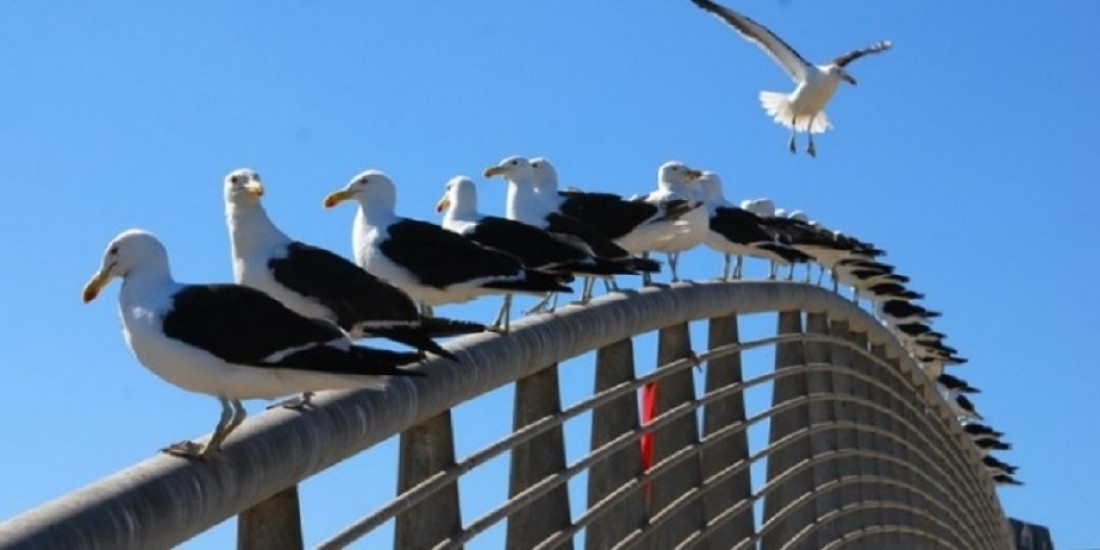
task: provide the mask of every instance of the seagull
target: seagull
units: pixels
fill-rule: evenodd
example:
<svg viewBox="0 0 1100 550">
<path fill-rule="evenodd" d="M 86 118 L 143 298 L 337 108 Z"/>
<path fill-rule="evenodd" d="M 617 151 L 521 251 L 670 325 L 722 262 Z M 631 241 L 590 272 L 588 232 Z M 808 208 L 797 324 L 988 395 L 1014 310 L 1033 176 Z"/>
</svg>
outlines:
<svg viewBox="0 0 1100 550">
<path fill-rule="evenodd" d="M 709 233 L 709 217 L 706 209 L 698 208 L 686 213 L 680 220 L 661 222 L 673 236 L 669 239 L 646 246 L 645 252 L 655 251 L 664 252 L 667 256 L 671 272 L 671 282 L 679 282 L 677 270 L 679 254 L 703 244 Z M 696 185 L 697 181 L 702 175 L 701 171 L 693 169 L 678 161 L 664 162 L 658 169 L 657 189 L 644 196 L 641 200 L 667 209 L 672 204 L 678 204 L 682 201 L 697 200 L 698 190 Z M 686 223 L 686 231 L 676 228 Z"/>
<path fill-rule="evenodd" d="M 730 279 L 730 256 L 735 254 L 736 260 L 732 275 L 736 279 L 740 279 L 742 275 L 743 256 L 759 257 L 770 261 L 772 266 L 769 279 L 776 278 L 776 265 L 780 264 L 787 265 L 812 261 L 811 257 L 778 240 L 775 233 L 767 229 L 762 219 L 755 214 L 737 207 L 724 198 L 720 176 L 712 172 L 705 171 L 698 180 L 700 195 L 709 213 L 709 233 L 705 242 L 708 247 L 723 254 L 724 258 L 722 280 Z"/>
<path fill-rule="evenodd" d="M 430 223 L 398 216 L 395 212 L 396 188 L 390 177 L 377 170 L 368 170 L 353 177 L 344 188 L 328 195 L 324 200 L 324 206 L 331 208 L 344 201 L 356 199 L 359 207 L 353 226 L 352 243 L 357 264 L 368 272 L 398 287 L 422 304 L 425 315 L 431 315 L 431 305 L 468 301 L 484 294 L 571 292 L 570 288 L 561 284 L 567 277 L 525 270 L 520 260 L 512 255 L 483 246 L 467 238 Z M 503 307 L 493 324 L 494 328 L 507 332 L 510 319 L 509 310 Z"/>
<path fill-rule="evenodd" d="M 530 163 L 535 176 L 535 191 L 554 211 L 577 219 L 597 230 L 623 248 L 632 251 L 642 251 L 648 247 L 671 239 L 678 233 L 690 231 L 689 224 L 673 224 L 674 231 L 670 232 L 668 225 L 658 222 L 675 222 L 691 211 L 703 205 L 698 201 L 670 201 L 661 206 L 640 200 L 628 200 L 614 193 L 600 192 L 587 192 L 574 189 L 559 192 L 557 171 L 551 162 L 544 157 L 531 158 Z"/>
<path fill-rule="evenodd" d="M 982 458 L 983 463 L 991 474 L 996 475 L 1000 474 L 1009 475 L 1015 475 L 1018 469 L 1018 467 L 1010 465 L 1001 461 L 990 455 L 987 455 Z"/>
<path fill-rule="evenodd" d="M 866 55 L 880 53 L 891 48 L 891 41 L 881 41 L 865 48 L 849 51 L 822 65 L 815 65 L 807 61 L 794 49 L 768 29 L 750 18 L 709 0 L 692 0 L 694 4 L 714 15 L 732 27 L 744 38 L 760 46 L 795 81 L 796 89 L 789 94 L 767 91 L 762 91 L 759 96 L 763 108 L 778 123 L 791 129 L 788 147 L 793 154 L 796 150 L 795 135 L 799 131 L 808 133 L 807 154 L 817 156 L 812 134 L 825 132 L 831 125 L 824 109 L 842 79 L 853 85 L 857 82 L 846 70 L 848 64 Z"/>
<path fill-rule="evenodd" d="M 963 425 L 964 432 L 976 440 L 985 439 L 998 439 L 1006 435 L 1002 432 L 997 431 L 986 425 L 971 422 Z"/>
<path fill-rule="evenodd" d="M 250 169 L 237 169 L 226 176 L 223 188 L 235 282 L 263 291 L 300 315 L 322 319 L 335 323 L 353 337 L 380 336 L 454 360 L 455 356 L 430 339 L 433 333 L 418 313 L 415 302 L 403 291 L 363 270 L 352 262 L 330 251 L 293 240 L 275 226 L 260 203 L 264 188 L 257 173 Z M 484 331 L 484 325 L 429 318 L 429 322 L 449 334 Z"/>
<path fill-rule="evenodd" d="M 424 374 L 397 367 L 418 360 L 418 354 L 379 350 L 354 345 L 347 333 L 328 321 L 301 316 L 259 290 L 236 284 L 187 285 L 176 282 L 171 275 L 166 248 L 151 232 L 133 229 L 122 232 L 109 243 L 98 271 L 83 288 L 82 299 L 86 304 L 96 298 L 103 287 L 116 277 L 123 279 L 119 302 L 124 338 L 138 360 L 158 376 L 183 389 L 216 396 L 223 409 L 211 439 L 204 445 L 187 440 L 162 449 L 166 453 L 187 457 L 206 457 L 217 451 L 224 440 L 247 416 L 241 399 L 270 399 L 289 394 L 330 389 L 383 388 L 389 376 L 420 376 Z"/>
<path fill-rule="evenodd" d="M 632 257 L 631 252 L 618 245 L 598 230 L 575 218 L 555 211 L 535 190 L 535 175 L 529 159 L 518 156 L 511 156 L 502 160 L 496 165 L 486 168 L 483 174 L 487 179 L 498 175 L 508 182 L 506 212 L 506 218 L 534 226 L 548 232 L 556 238 L 573 246 L 579 247 L 588 254 L 602 260 L 620 263 L 632 270 L 641 272 L 643 276 L 659 270 L 659 263 L 650 260 Z M 587 283 L 581 297 L 581 303 L 585 302 L 591 297 L 592 285 Z"/>
<path fill-rule="evenodd" d="M 470 178 L 458 175 L 447 182 L 444 195 L 437 203 L 436 211 L 444 213 L 442 227 L 488 247 L 511 254 L 519 258 L 528 270 L 561 275 L 577 274 L 590 277 L 610 277 L 616 274 L 637 274 L 628 264 L 595 258 L 585 250 L 562 241 L 540 228 L 521 222 L 500 217 L 482 215 L 478 212 L 476 186 Z M 510 305 L 511 295 L 506 295 L 505 299 Z"/>
<path fill-rule="evenodd" d="M 997 473 L 992 475 L 992 478 L 996 484 L 1000 486 L 1011 485 L 1021 486 L 1023 483 L 1017 480 L 1013 476 L 1002 473 Z"/>
<path fill-rule="evenodd" d="M 937 383 L 949 393 L 965 393 L 969 394 L 982 393 L 979 389 L 972 386 L 964 380 L 949 374 L 943 373 L 936 378 Z"/>
<path fill-rule="evenodd" d="M 974 443 L 979 449 L 982 452 L 983 456 L 988 454 L 993 451 L 1006 451 L 1012 449 L 1012 444 L 1004 443 L 996 439 L 985 438 L 983 439 L 975 439 Z"/>
<path fill-rule="evenodd" d="M 956 393 L 952 398 L 948 399 L 948 403 L 956 415 L 966 420 L 984 420 L 983 416 L 977 412 L 972 402 L 963 393 Z"/>
</svg>

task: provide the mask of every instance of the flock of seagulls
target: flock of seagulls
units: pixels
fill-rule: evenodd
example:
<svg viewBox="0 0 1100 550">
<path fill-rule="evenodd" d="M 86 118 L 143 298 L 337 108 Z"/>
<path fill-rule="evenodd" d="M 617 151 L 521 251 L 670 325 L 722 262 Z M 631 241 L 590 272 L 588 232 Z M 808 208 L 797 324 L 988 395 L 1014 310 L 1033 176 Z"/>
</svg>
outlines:
<svg viewBox="0 0 1100 550">
<path fill-rule="evenodd" d="M 398 215 L 396 184 L 383 171 L 365 170 L 322 199 L 327 209 L 349 201 L 357 205 L 352 231 L 353 260 L 289 237 L 263 209 L 264 186 L 255 170 L 238 168 L 223 179 L 224 203 L 234 283 L 184 284 L 172 278 L 166 249 L 152 232 L 135 229 L 124 231 L 109 243 L 98 270 L 84 288 L 82 299 L 89 303 L 113 278 L 122 278 L 119 303 L 125 340 L 139 361 L 172 385 L 218 398 L 222 411 L 209 442 L 186 441 L 168 446 L 164 452 L 187 457 L 206 457 L 215 452 L 247 414 L 240 401 L 296 395 L 282 405 L 308 408 L 313 392 L 332 389 L 383 388 L 390 378 L 423 376 L 414 365 L 428 354 L 458 361 L 435 339 L 487 330 L 508 333 L 515 293 L 542 298 L 528 313 L 553 313 L 559 293 L 570 293 L 576 277 L 582 278 L 578 304 L 591 301 L 598 278 L 609 293 L 620 290 L 616 278 L 638 277 L 647 285 L 663 265 L 648 256 L 661 252 L 676 283 L 681 253 L 704 245 L 723 256 L 720 280 L 742 280 L 746 257 L 768 262 L 768 279 L 794 280 L 797 266 L 805 266 L 804 283 L 850 287 L 853 301 L 867 300 L 873 313 L 890 329 L 940 389 L 982 456 L 992 478 L 999 484 L 1017 484 L 1015 468 L 989 455 L 1010 448 L 998 431 L 977 422 L 983 420 L 968 396 L 980 391 L 944 369 L 967 362 L 929 324 L 941 314 L 916 303 L 925 296 L 908 288 L 909 279 L 883 260 L 884 250 L 809 219 L 805 212 L 780 210 L 770 199 L 726 200 L 720 175 L 672 160 L 657 167 L 656 189 L 632 197 L 560 187 L 557 170 L 548 158 L 511 156 L 487 167 L 481 175 L 506 181 L 507 196 L 501 217 L 479 211 L 475 180 L 461 175 L 448 180 L 436 206 L 441 224 Z M 820 67 L 809 63 L 771 31 L 745 16 L 707 0 L 691 0 L 764 49 L 798 84 L 792 94 L 760 93 L 766 111 L 791 129 L 791 151 L 796 131 L 810 134 L 806 152 L 816 155 L 812 135 L 830 127 L 823 109 L 841 80 L 856 84 L 845 68 L 857 58 L 890 49 L 889 41 L 849 52 Z M 499 313 L 489 325 L 435 316 L 435 306 L 469 301 L 490 294 L 504 297 Z M 409 351 L 380 350 L 355 343 L 365 338 L 384 338 L 408 347 Z"/>
</svg>

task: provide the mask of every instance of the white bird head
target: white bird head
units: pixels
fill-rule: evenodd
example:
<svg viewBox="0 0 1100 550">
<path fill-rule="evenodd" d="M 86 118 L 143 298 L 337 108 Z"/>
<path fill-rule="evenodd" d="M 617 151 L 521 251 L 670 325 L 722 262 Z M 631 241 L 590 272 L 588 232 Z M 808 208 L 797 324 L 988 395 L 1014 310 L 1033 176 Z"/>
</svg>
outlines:
<svg viewBox="0 0 1100 550">
<path fill-rule="evenodd" d="M 834 64 L 831 64 L 826 67 L 824 71 L 827 75 L 844 80 L 852 85 L 857 85 L 857 82 L 844 68 Z"/>
<path fill-rule="evenodd" d="M 489 167 L 483 173 L 484 177 L 489 178 L 495 176 L 501 176 L 509 182 L 527 184 L 533 186 L 535 185 L 535 173 L 529 160 L 520 156 L 510 156 L 500 161 L 497 165 Z"/>
<path fill-rule="evenodd" d="M 477 200 L 476 187 L 473 181 L 465 176 L 457 176 L 446 182 L 444 194 L 435 207 L 438 212 L 446 212 L 446 216 L 455 217 L 461 217 L 473 213 L 476 209 Z"/>
<path fill-rule="evenodd" d="M 392 180 L 383 172 L 376 170 L 367 170 L 351 178 L 344 188 L 329 194 L 324 198 L 323 205 L 327 208 L 331 208 L 342 202 L 354 199 L 362 205 L 378 205 L 392 210 L 396 203 L 396 191 Z"/>
<path fill-rule="evenodd" d="M 259 174 L 252 169 L 242 168 L 231 172 L 225 177 L 223 191 L 226 204 L 241 206 L 257 204 L 264 193 L 264 189 L 261 183 Z"/>
<path fill-rule="evenodd" d="M 119 234 L 108 245 L 101 262 L 101 266 L 83 288 L 82 299 L 85 304 L 94 300 L 102 289 L 115 277 L 125 278 L 136 268 L 147 265 L 155 265 L 167 268 L 168 260 L 166 250 L 157 237 L 148 231 L 137 229 L 130 229 Z"/>
<path fill-rule="evenodd" d="M 698 170 L 693 169 L 678 161 L 670 161 L 661 165 L 658 170 L 658 186 L 666 188 L 683 188 L 692 189 L 692 184 L 703 174 Z"/>
<path fill-rule="evenodd" d="M 536 191 L 542 194 L 552 194 L 557 192 L 558 188 L 558 176 L 555 168 L 551 162 L 544 157 L 531 158 L 530 163 L 535 176 L 535 181 Z"/>
<path fill-rule="evenodd" d="M 704 171 L 697 181 L 700 193 L 700 199 L 709 204 L 723 201 L 722 183 L 720 178 L 716 173 L 708 171 Z"/>
</svg>

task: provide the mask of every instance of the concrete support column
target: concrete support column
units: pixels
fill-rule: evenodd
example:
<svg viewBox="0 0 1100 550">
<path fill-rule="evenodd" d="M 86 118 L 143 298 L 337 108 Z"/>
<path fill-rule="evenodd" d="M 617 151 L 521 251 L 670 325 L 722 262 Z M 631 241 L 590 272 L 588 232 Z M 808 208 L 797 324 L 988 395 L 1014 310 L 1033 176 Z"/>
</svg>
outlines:
<svg viewBox="0 0 1100 550">
<path fill-rule="evenodd" d="M 813 490 L 813 473 L 811 469 L 803 469 L 798 473 L 781 481 L 777 479 L 800 463 L 810 459 L 812 454 L 810 438 L 806 434 L 796 435 L 796 440 L 770 451 L 767 457 L 767 479 L 769 484 L 776 484 L 764 499 L 764 523 L 774 522 L 770 530 L 763 534 L 762 549 L 779 549 L 800 530 L 813 522 L 815 512 L 812 506 L 801 506 L 781 517 L 777 516 L 781 510 Z M 775 355 L 775 369 L 777 373 L 787 371 L 786 375 L 776 379 L 773 388 L 772 406 L 775 407 L 792 400 L 803 398 L 808 394 L 807 377 L 805 371 L 805 356 L 802 341 L 777 344 Z M 770 419 L 769 449 L 773 448 L 779 441 L 806 429 L 809 424 L 809 407 L 803 404 L 774 414 Z M 793 310 L 779 312 L 777 335 L 802 334 L 801 311 Z"/>
<path fill-rule="evenodd" d="M 747 429 L 728 436 L 704 450 L 701 456 L 703 480 L 738 462 L 747 461 L 749 454 Z M 707 522 L 741 501 L 751 499 L 752 489 L 749 469 L 745 468 L 716 487 L 710 489 L 704 497 L 704 513 Z M 739 391 L 722 400 L 710 403 L 704 407 L 703 432 L 705 436 L 731 425 L 743 423 L 746 417 L 743 392 Z M 702 548 L 729 547 L 754 535 L 754 523 L 751 506 L 715 528 L 702 544 Z M 708 393 L 743 382 L 741 354 L 738 352 L 708 361 L 706 369 L 705 388 Z M 737 315 L 709 319 L 708 328 L 708 348 L 713 349 L 739 342 Z"/>
<path fill-rule="evenodd" d="M 418 425 L 403 431 L 400 437 L 399 464 L 397 491 L 401 494 L 455 464 L 454 436 L 450 411 L 448 410 Z M 430 548 L 442 541 L 461 532 L 462 528 L 457 481 L 448 484 L 432 495 L 396 517 L 394 545 L 395 549 L 416 548 Z"/>
<path fill-rule="evenodd" d="M 596 519 L 586 528 L 584 548 L 596 550 L 611 548 L 628 533 L 644 526 L 646 519 L 645 503 L 641 491 L 635 491 Z M 629 445 L 590 467 L 588 475 L 587 505 L 591 508 L 612 492 L 642 474 L 640 454 L 638 445 Z M 593 408 L 590 447 L 594 450 L 624 434 L 634 432 L 639 427 L 637 395 L 634 391 Z M 595 389 L 597 393 L 625 382 L 635 381 L 635 370 L 632 341 L 628 339 L 619 341 L 599 349 L 596 354 Z"/>
<path fill-rule="evenodd" d="M 531 548 L 553 533 L 571 524 L 567 484 L 562 484 L 511 515 L 507 522 L 506 549 L 521 550 Z M 548 476 L 563 471 L 566 466 L 563 427 L 559 425 L 515 447 L 511 453 L 509 484 L 509 497 L 513 497 Z M 517 381 L 515 387 L 513 421 L 513 432 L 545 417 L 557 415 L 561 410 L 557 365 L 553 365 Z M 558 548 L 572 549 L 573 545 L 570 539 Z"/>
<path fill-rule="evenodd" d="M 238 515 L 238 533 L 237 546 L 238 550 L 298 550 L 303 548 L 298 493 L 296 484 L 249 508 Z"/>
<path fill-rule="evenodd" d="M 702 475 L 698 456 L 687 460 L 654 479 L 648 508 L 651 517 L 661 511 L 687 491 L 701 485 Z M 696 500 L 683 508 L 648 537 L 644 544 L 651 548 L 673 548 L 681 541 L 704 525 L 702 500 Z M 653 433 L 653 463 L 657 464 L 680 449 L 697 446 L 698 442 L 698 432 L 697 415 L 691 414 L 672 422 Z M 695 398 L 693 375 L 691 368 L 661 379 L 657 385 L 656 414 L 660 415 L 684 403 L 692 402 Z M 693 356 L 687 322 L 663 328 L 659 331 L 657 361 L 659 367 L 683 358 Z"/>
<path fill-rule="evenodd" d="M 811 435 L 811 452 L 815 460 L 812 471 L 814 489 L 825 484 L 840 479 L 837 460 L 816 460 L 821 454 L 838 451 L 838 432 L 834 426 L 826 431 L 817 432 Z M 830 372 L 807 372 L 807 389 L 810 396 L 832 395 L 834 377 Z M 835 424 L 836 418 L 834 405 L 826 401 L 809 403 L 809 421 L 812 426 Z M 813 505 L 815 521 L 838 508 L 840 504 L 840 491 L 831 489 L 816 496 Z M 826 522 L 817 529 L 811 538 L 805 541 L 803 548 L 810 549 L 820 548 L 829 541 L 836 539 L 837 531 L 835 522 Z M 805 358 L 808 365 L 819 364 L 830 364 L 829 346 L 823 342 L 807 341 L 805 345 Z M 805 333 L 809 335 L 828 335 L 829 329 L 826 313 L 808 313 Z"/>
</svg>

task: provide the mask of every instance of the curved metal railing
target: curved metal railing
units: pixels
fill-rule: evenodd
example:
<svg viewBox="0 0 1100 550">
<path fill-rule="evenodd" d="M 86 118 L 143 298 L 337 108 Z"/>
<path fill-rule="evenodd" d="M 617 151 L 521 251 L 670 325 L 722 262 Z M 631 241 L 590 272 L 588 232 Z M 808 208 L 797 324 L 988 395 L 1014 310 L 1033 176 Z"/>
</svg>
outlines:
<svg viewBox="0 0 1100 550">
<path fill-rule="evenodd" d="M 610 295 L 585 306 L 518 321 L 508 336 L 485 334 L 458 339 L 448 347 L 463 361 L 460 368 L 442 358 L 424 363 L 425 379 L 397 379 L 386 391 L 332 392 L 320 395 L 307 415 L 274 409 L 246 422 L 214 460 L 195 462 L 160 455 L 0 524 L 0 547 L 51 548 L 152 548 L 173 546 L 237 514 L 239 548 L 294 548 L 302 546 L 297 483 L 390 437 L 400 434 L 399 495 L 321 542 L 319 548 L 340 548 L 393 521 L 396 548 L 459 548 L 504 521 L 508 548 L 570 548 L 580 535 L 588 548 L 834 548 L 848 545 L 899 548 L 1012 548 L 1007 522 L 978 454 L 933 385 L 888 331 L 857 306 L 831 292 L 806 284 L 768 281 L 687 283 Z M 514 431 L 456 462 L 450 408 L 509 383 L 515 383 Z M 506 452 L 511 455 L 508 499 L 464 525 L 457 483 L 463 475 Z M 562 409 L 556 364 L 595 350 L 595 391 L 589 396 Z M 591 413 L 590 451 L 570 464 L 565 461 L 563 423 Z M 746 341 L 738 339 L 738 314 L 778 312 L 777 335 Z M 635 374 L 632 338 L 658 330 L 657 369 L 641 377 Z M 774 346 L 775 371 L 743 379 L 741 353 Z M 656 384 L 657 414 L 647 425 L 639 423 L 637 393 L 645 384 Z M 587 507 L 575 518 L 570 517 L 569 480 L 587 473 Z M 745 391 L 771 386 L 771 407 L 747 415 Z M 708 321 L 707 351 L 692 351 L 688 322 Z M 638 441 L 652 433 L 653 464 L 643 472 Z M 751 450 L 748 432 L 768 426 L 768 444 Z M 704 392 L 695 392 L 692 369 L 706 363 Z M 749 470 L 766 469 L 766 480 L 754 488 Z"/>
</svg>

